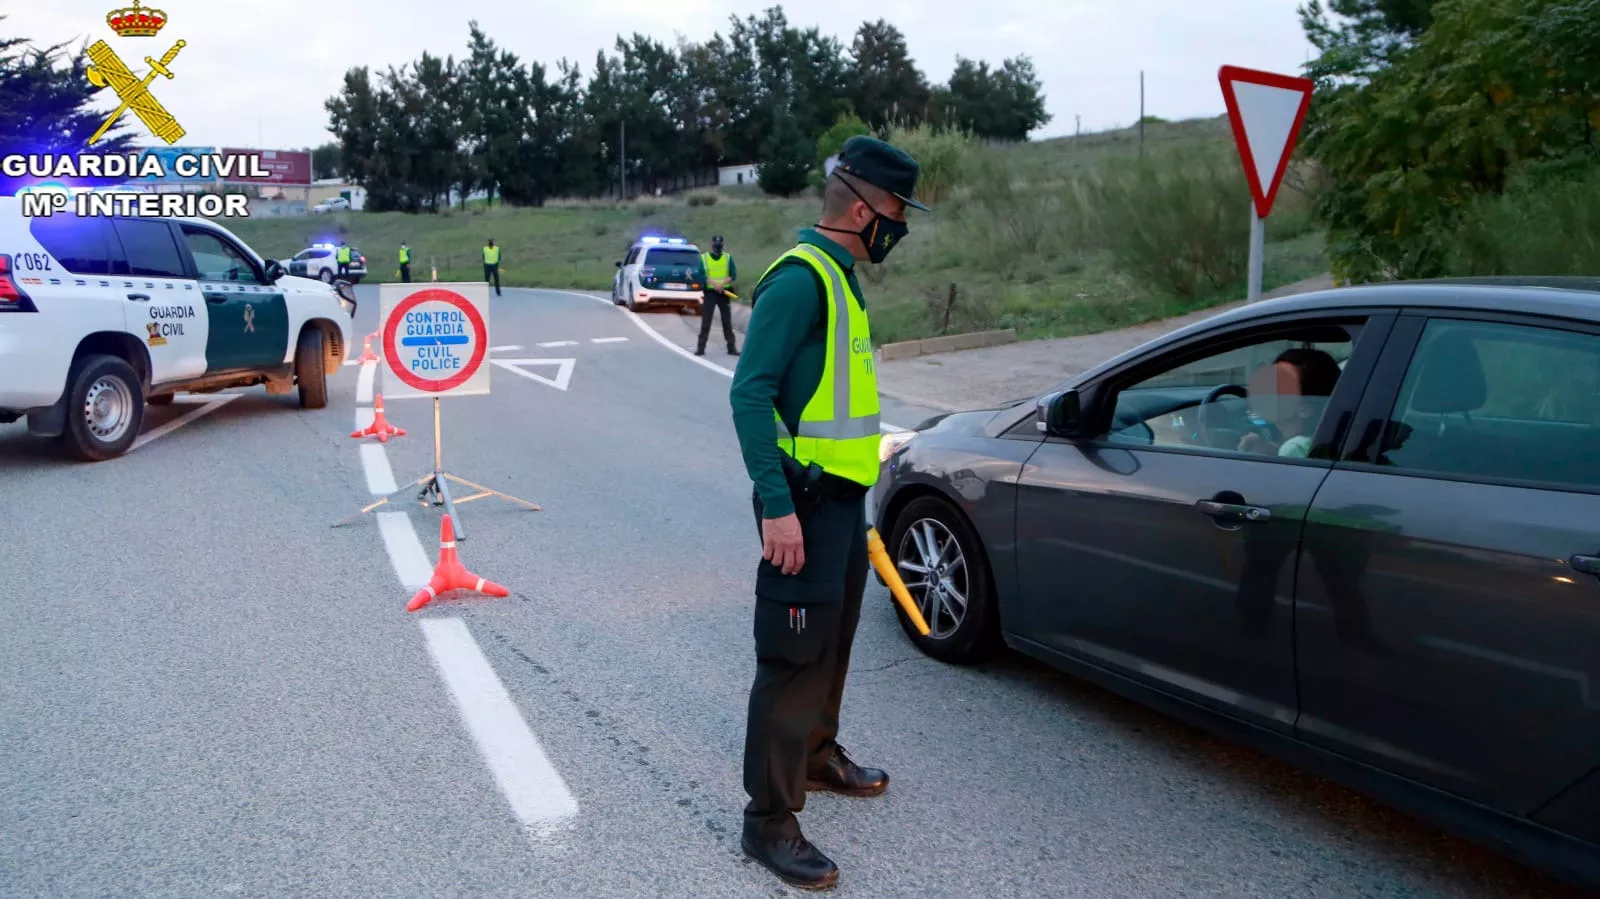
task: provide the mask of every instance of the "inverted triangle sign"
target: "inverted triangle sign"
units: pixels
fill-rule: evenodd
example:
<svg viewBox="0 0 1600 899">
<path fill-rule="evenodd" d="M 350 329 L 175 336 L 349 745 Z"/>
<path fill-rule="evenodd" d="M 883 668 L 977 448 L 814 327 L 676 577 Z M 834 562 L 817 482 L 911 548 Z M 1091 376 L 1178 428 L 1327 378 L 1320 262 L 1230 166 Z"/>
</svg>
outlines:
<svg viewBox="0 0 1600 899">
<path fill-rule="evenodd" d="M 496 359 L 491 360 L 494 365 L 534 381 L 566 391 L 570 382 L 576 359 Z M 528 370 L 529 366 L 557 367 L 552 377 Z"/>
<path fill-rule="evenodd" d="M 1293 151 L 1316 84 L 1308 79 L 1224 65 L 1219 69 L 1219 79 L 1232 129 L 1258 216 L 1264 219 L 1270 212 Z"/>
</svg>

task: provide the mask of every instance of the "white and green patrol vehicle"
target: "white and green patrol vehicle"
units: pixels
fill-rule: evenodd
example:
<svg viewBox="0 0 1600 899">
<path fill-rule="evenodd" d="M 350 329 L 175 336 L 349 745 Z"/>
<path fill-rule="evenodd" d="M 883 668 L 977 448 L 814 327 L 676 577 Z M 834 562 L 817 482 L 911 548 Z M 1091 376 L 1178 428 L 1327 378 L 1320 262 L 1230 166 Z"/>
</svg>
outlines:
<svg viewBox="0 0 1600 899">
<path fill-rule="evenodd" d="M 631 245 L 625 258 L 616 262 L 617 269 L 611 298 L 614 304 L 636 311 L 652 308 L 675 308 L 680 312 L 700 312 L 704 294 L 703 280 L 704 276 L 700 250 L 683 238 L 645 235 Z"/>
<path fill-rule="evenodd" d="M 347 283 L 328 284 L 287 274 L 278 262 L 261 258 L 228 230 L 210 220 L 175 218 L 81 217 L 68 213 L 28 218 L 16 197 L 0 197 L 0 424 L 26 417 L 31 434 L 59 438 L 70 455 L 93 462 L 125 454 L 140 433 L 146 405 L 170 404 L 176 392 L 204 393 L 259 384 L 278 396 L 298 390 L 300 407 L 321 408 L 327 404 L 327 375 L 343 364 L 353 342 L 354 289 Z"/>
</svg>

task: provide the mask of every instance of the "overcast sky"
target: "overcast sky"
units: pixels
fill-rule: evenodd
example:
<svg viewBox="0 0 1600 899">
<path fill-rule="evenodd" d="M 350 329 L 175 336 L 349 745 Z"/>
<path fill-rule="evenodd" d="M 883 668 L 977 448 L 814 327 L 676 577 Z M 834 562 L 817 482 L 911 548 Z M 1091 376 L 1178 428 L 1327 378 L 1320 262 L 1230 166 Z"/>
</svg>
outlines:
<svg viewBox="0 0 1600 899">
<path fill-rule="evenodd" d="M 323 100 L 337 91 L 346 68 L 400 66 L 426 51 L 439 55 L 464 55 L 469 20 L 476 19 L 498 44 L 522 57 L 552 64 L 564 55 L 580 62 L 587 78 L 597 50 L 611 50 L 617 34 L 638 31 L 672 44 L 679 34 L 694 42 L 728 30 L 728 16 L 758 14 L 771 0 L 676 0 L 666 5 L 637 0 L 521 3 L 487 0 L 479 5 L 441 0 L 345 0 L 335 3 L 306 0 L 157 0 L 171 21 L 156 38 L 117 38 L 104 23 L 110 0 L 36 0 L 30 3 L 6 3 L 0 33 L 46 43 L 106 38 L 137 74 L 145 73 L 144 56 L 160 57 L 179 38 L 188 42 L 172 66 L 174 80 L 158 79 L 151 89 L 188 131 L 181 144 L 296 149 L 330 140 Z M 1297 75 L 1311 50 L 1299 27 L 1294 0 L 988 0 L 883 0 L 869 4 L 811 0 L 783 7 L 792 26 L 818 26 L 847 44 L 862 20 L 884 18 L 902 29 L 918 67 L 935 83 L 948 78 L 957 54 L 994 63 L 1022 52 L 1033 57 L 1053 119 L 1033 137 L 1072 135 L 1078 115 L 1084 132 L 1132 124 L 1139 115 L 1139 70 L 1145 70 L 1147 113 L 1173 119 L 1224 113 L 1215 71 L 1225 63 Z"/>
</svg>

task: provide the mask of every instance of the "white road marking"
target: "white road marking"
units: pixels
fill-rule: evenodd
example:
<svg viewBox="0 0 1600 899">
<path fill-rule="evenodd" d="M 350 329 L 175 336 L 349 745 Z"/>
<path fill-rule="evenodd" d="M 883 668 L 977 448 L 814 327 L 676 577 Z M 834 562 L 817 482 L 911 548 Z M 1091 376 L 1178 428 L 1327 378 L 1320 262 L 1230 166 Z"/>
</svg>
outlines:
<svg viewBox="0 0 1600 899">
<path fill-rule="evenodd" d="M 355 430 L 358 431 L 364 430 L 374 422 L 375 418 L 375 414 L 372 407 L 368 406 L 357 406 L 355 413 Z"/>
<path fill-rule="evenodd" d="M 398 488 L 383 445 L 375 443 L 366 443 L 359 447 L 361 461 L 369 492 L 375 496 L 386 496 L 397 492 Z"/>
<path fill-rule="evenodd" d="M 609 343 L 626 342 L 630 338 L 624 337 L 610 337 L 606 338 L 597 338 L 591 339 L 591 342 L 599 344 L 604 343 Z"/>
<path fill-rule="evenodd" d="M 574 346 L 579 343 L 576 341 L 567 340 L 569 341 L 556 341 L 540 343 L 536 345 L 541 348 L 549 348 L 569 346 Z"/>
<path fill-rule="evenodd" d="M 431 654 L 471 734 L 513 812 L 525 827 L 538 828 L 572 817 L 578 812 L 578 804 L 543 750 L 505 688 L 462 620 L 454 617 L 419 620 Z"/>
<path fill-rule="evenodd" d="M 376 364 L 364 364 L 359 372 L 357 388 L 357 404 L 368 404 L 372 402 L 375 376 L 377 371 Z"/>
<path fill-rule="evenodd" d="M 183 402 L 187 404 L 204 403 L 200 408 L 194 409 L 171 421 L 143 433 L 133 442 L 128 451 L 133 452 L 220 408 L 229 402 L 238 398 L 240 394 L 219 394 L 209 398 L 195 397 L 174 397 L 175 402 Z"/>
<path fill-rule="evenodd" d="M 403 512 L 375 512 L 380 532 L 387 552 L 401 585 L 413 591 L 425 585 L 431 580 L 433 566 L 429 560 L 407 514 Z"/>
<path fill-rule="evenodd" d="M 496 346 L 490 348 L 490 352 L 496 352 L 519 351 L 523 349 L 523 347 L 519 345 L 507 345 L 505 346 Z"/>
<path fill-rule="evenodd" d="M 505 370 L 556 388 L 563 391 L 567 391 L 575 365 L 576 359 L 492 359 L 491 363 Z M 559 368 L 554 379 L 526 370 L 520 366 L 535 365 L 555 365 Z"/>
<path fill-rule="evenodd" d="M 568 294 L 604 304 L 620 311 L 632 320 L 642 331 L 662 345 L 693 362 L 730 378 L 735 373 L 702 357 L 696 356 L 689 350 L 677 344 L 658 332 L 633 311 L 616 305 L 609 299 L 571 291 L 551 289 L 548 292 Z M 886 433 L 893 433 L 910 429 L 886 423 L 880 423 L 880 430 Z"/>
</svg>

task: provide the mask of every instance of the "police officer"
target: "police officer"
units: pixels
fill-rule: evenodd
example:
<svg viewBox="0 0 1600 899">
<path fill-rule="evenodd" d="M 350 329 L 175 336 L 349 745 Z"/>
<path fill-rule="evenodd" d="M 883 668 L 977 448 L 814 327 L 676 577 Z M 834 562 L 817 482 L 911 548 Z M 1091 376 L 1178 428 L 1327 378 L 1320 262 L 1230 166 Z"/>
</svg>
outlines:
<svg viewBox="0 0 1600 899">
<path fill-rule="evenodd" d="M 905 207 L 928 208 L 912 198 L 920 167 L 907 153 L 875 138 L 850 138 L 825 188 L 821 222 L 799 232 L 799 242 L 764 273 L 752 295 L 752 315 L 729 398 L 746 468 L 755 485 L 753 504 L 763 549 L 756 575 L 754 633 L 757 668 L 749 698 L 743 781 L 750 800 L 744 811 L 743 850 L 791 885 L 824 889 L 837 881 L 838 867 L 803 836 L 795 814 L 803 809 L 808 788 L 866 797 L 886 790 L 887 773 L 855 764 L 836 742 L 841 699 L 868 569 L 864 498 L 878 474 L 879 408 L 867 313 L 854 266 L 861 260 L 879 264 L 906 234 Z"/>
<path fill-rule="evenodd" d="M 493 283 L 497 297 L 501 295 L 499 271 L 500 257 L 500 248 L 496 246 L 491 237 L 483 249 L 484 274 L 486 282 Z"/>
<path fill-rule="evenodd" d="M 410 283 L 411 279 L 410 267 L 411 259 L 411 251 L 406 243 L 403 241 L 399 251 L 399 269 L 402 283 Z"/>
<path fill-rule="evenodd" d="M 702 306 L 702 321 L 695 355 L 703 357 L 710 332 L 714 315 L 720 307 L 723 335 L 730 355 L 739 355 L 731 322 L 731 314 L 728 293 L 737 277 L 736 266 L 732 257 L 723 253 L 724 242 L 720 234 L 712 237 L 711 253 L 702 255 L 702 264 L 705 269 L 706 283 L 705 297 Z"/>
<path fill-rule="evenodd" d="M 339 277 L 343 278 L 348 276 L 352 257 L 352 250 L 342 239 L 336 251 L 336 258 Z"/>
</svg>

